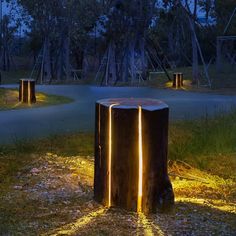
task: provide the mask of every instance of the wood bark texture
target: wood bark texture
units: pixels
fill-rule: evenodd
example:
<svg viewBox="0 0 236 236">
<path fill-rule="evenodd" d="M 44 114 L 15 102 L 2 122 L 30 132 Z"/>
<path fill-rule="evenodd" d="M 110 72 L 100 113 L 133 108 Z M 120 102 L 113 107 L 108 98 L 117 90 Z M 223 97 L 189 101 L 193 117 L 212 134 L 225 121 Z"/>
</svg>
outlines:
<svg viewBox="0 0 236 236">
<path fill-rule="evenodd" d="M 169 109 L 167 105 L 160 101 L 151 99 L 123 99 L 107 99 L 101 100 L 96 103 L 95 142 L 95 165 L 94 188 L 94 196 L 95 200 L 104 205 L 110 207 L 119 207 L 131 211 L 139 211 L 147 213 L 151 212 L 155 212 L 159 209 L 165 209 L 173 205 L 174 201 L 173 189 L 168 176 L 167 163 Z M 138 205 L 138 200 L 141 195 L 141 206 Z M 142 194 L 140 194 L 140 185 Z"/>
<path fill-rule="evenodd" d="M 30 103 L 28 104 L 35 103 L 36 103 L 35 86 L 35 80 L 27 79 L 20 79 L 19 94 L 19 101 L 25 103 Z"/>
<path fill-rule="evenodd" d="M 174 73 L 173 76 L 173 87 L 176 88 L 181 88 L 184 84 L 184 82 L 183 73 Z"/>
</svg>

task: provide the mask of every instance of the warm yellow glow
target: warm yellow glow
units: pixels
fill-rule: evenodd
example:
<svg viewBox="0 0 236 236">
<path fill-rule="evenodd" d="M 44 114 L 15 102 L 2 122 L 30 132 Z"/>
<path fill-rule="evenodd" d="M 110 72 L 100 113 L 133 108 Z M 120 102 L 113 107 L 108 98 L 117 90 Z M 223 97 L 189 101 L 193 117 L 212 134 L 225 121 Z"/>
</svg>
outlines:
<svg viewBox="0 0 236 236">
<path fill-rule="evenodd" d="M 60 235 L 72 235 L 79 232 L 78 231 L 78 230 L 90 223 L 97 217 L 98 217 L 104 214 L 106 210 L 105 208 L 101 208 L 96 211 L 84 216 L 76 221 L 72 223 L 65 225 L 60 228 L 59 228 L 48 234 L 48 233 L 44 235 L 49 235 L 53 236 Z"/>
<path fill-rule="evenodd" d="M 21 100 L 23 103 L 23 94 L 24 88 L 23 87 L 24 83 L 22 79 L 21 84 Z"/>
<path fill-rule="evenodd" d="M 178 84 L 179 74 L 176 74 L 175 79 L 176 90 L 178 88 Z"/>
<path fill-rule="evenodd" d="M 30 102 L 31 98 L 30 100 L 31 96 L 30 83 L 30 81 L 28 81 L 28 103 L 30 103 Z"/>
<path fill-rule="evenodd" d="M 110 207 L 112 203 L 111 202 L 111 183 L 112 185 L 111 181 L 112 171 L 111 169 L 112 165 L 112 108 L 117 105 L 119 104 L 113 104 L 109 106 L 109 138 L 108 136 L 109 140 L 108 161 L 108 207 Z"/>
<path fill-rule="evenodd" d="M 172 88 L 173 86 L 173 81 L 168 81 L 170 82 L 166 82 L 165 85 L 166 88 Z"/>
<path fill-rule="evenodd" d="M 199 205 L 206 206 L 210 208 L 219 210 L 221 211 L 235 214 L 236 212 L 236 204 L 233 202 L 228 202 L 224 200 L 220 199 L 199 198 L 197 198 L 179 197 L 176 197 L 175 200 L 177 202 L 184 202 L 193 203 Z"/>
<path fill-rule="evenodd" d="M 19 102 L 17 103 L 12 107 L 15 108 L 16 108 L 22 104 L 23 103 Z"/>
<path fill-rule="evenodd" d="M 143 177 L 143 153 L 142 136 L 142 110 L 141 106 L 139 106 L 138 111 L 138 128 L 139 144 L 138 142 L 139 150 L 139 168 L 138 185 L 138 192 L 137 207 L 137 211 L 140 212 L 142 211 L 142 198 L 143 192 L 142 194 Z"/>
<path fill-rule="evenodd" d="M 38 93 L 37 95 L 36 93 L 36 100 L 39 102 L 46 102 L 47 98 L 45 95 L 45 94 Z"/>
<path fill-rule="evenodd" d="M 162 236 L 166 235 L 164 233 L 156 223 L 154 223 L 148 219 L 147 218 L 143 213 L 139 213 L 138 216 L 138 229 L 137 236 L 141 235 L 152 236 L 157 235 Z M 144 232 L 139 232 L 142 230 Z"/>
<path fill-rule="evenodd" d="M 102 162 L 101 154 L 102 156 L 101 151 L 101 107 L 99 103 L 98 116 L 98 139 L 99 147 L 98 145 L 99 151 L 99 157 L 100 155 L 99 162 L 99 166 L 100 166 L 102 165 L 101 160 Z"/>
<path fill-rule="evenodd" d="M 189 90 L 188 88 L 182 86 L 182 89 L 186 91 L 190 91 Z"/>
</svg>

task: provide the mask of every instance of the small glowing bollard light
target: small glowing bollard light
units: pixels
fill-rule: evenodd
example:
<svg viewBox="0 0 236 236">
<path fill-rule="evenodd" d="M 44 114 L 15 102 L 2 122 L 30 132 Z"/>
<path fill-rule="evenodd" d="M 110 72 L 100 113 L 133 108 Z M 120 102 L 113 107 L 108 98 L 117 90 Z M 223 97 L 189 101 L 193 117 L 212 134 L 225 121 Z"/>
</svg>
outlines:
<svg viewBox="0 0 236 236">
<path fill-rule="evenodd" d="M 147 99 L 120 98 L 118 99 L 106 99 L 97 101 L 96 105 L 95 138 L 95 165 L 94 188 L 94 196 L 95 200 L 108 207 L 119 207 L 127 210 L 148 213 L 167 208 L 173 205 L 174 201 L 174 196 L 172 186 L 168 177 L 167 166 L 168 132 L 169 114 L 169 109 L 167 105 L 159 100 Z"/>
<path fill-rule="evenodd" d="M 29 104 L 34 103 L 36 102 L 35 87 L 35 80 L 29 79 L 20 79 L 19 92 L 19 101 L 23 103 L 27 103 Z"/>
<path fill-rule="evenodd" d="M 183 74 L 184 73 L 181 73 L 177 72 L 179 73 L 174 73 L 173 76 L 173 87 L 177 89 L 178 88 L 180 88 L 185 85 L 184 84 L 183 81 L 184 83 Z"/>
</svg>

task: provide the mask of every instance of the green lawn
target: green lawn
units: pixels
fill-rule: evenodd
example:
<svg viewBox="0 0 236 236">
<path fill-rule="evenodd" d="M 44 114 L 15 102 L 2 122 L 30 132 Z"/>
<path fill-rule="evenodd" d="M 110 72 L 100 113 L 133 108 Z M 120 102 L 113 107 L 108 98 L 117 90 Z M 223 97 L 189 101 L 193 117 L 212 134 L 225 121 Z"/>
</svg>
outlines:
<svg viewBox="0 0 236 236">
<path fill-rule="evenodd" d="M 157 216 L 153 215 L 147 216 L 147 224 L 141 222 L 136 213 L 132 213 L 116 210 L 107 211 L 92 200 L 93 192 L 93 153 L 94 141 L 93 134 L 78 134 L 58 136 L 51 136 L 46 139 L 26 142 L 17 141 L 14 145 L 0 147 L 0 234 L 13 235 L 19 234 L 71 235 L 145 235 L 137 232 L 154 232 L 146 235 L 158 235 L 159 230 L 174 235 L 181 232 L 188 234 L 194 231 L 203 236 L 207 232 L 219 235 L 235 232 L 236 165 L 236 111 L 226 116 L 220 116 L 214 119 L 205 119 L 198 121 L 178 122 L 170 125 L 169 155 L 169 170 L 175 193 L 176 205 L 174 210 Z"/>
<path fill-rule="evenodd" d="M 215 65 L 211 65 L 209 68 L 209 75 L 212 81 L 212 88 L 214 92 L 222 89 L 226 90 L 227 89 L 233 90 L 235 93 L 236 87 L 236 71 L 234 67 L 228 66 L 223 66 L 222 72 L 217 72 Z M 203 67 L 199 65 L 200 69 L 200 73 L 202 76 L 200 83 L 200 87 L 196 85 L 191 85 L 192 75 L 192 67 L 184 67 L 176 68 L 172 70 L 168 70 L 171 79 L 174 72 L 183 72 L 185 81 L 184 89 L 194 91 L 202 91 L 207 92 L 212 91 L 208 89 L 205 85 L 207 85 L 207 82 L 203 72 L 204 72 Z M 134 81 L 133 86 L 150 86 L 159 88 L 163 88 L 170 87 L 172 83 L 168 83 L 168 79 L 164 73 L 151 73 L 148 81 Z M 2 76 L 2 84 L 7 84 L 18 83 L 20 78 L 29 78 L 32 71 L 26 70 L 15 70 L 13 71 L 5 72 L 3 71 L 1 72 Z M 87 78 L 84 80 L 72 81 L 67 81 L 65 80 L 57 82 L 53 81 L 53 84 L 82 84 L 80 85 L 87 84 L 95 84 L 100 85 L 100 80 L 96 83 L 94 80 L 96 73 L 92 72 L 87 75 Z M 130 82 L 118 82 L 117 86 L 130 86 Z"/>
<path fill-rule="evenodd" d="M 34 104 L 29 104 L 31 105 L 20 103 L 18 100 L 18 91 L 14 89 L 8 89 L 0 88 L 0 111 L 3 110 L 16 109 L 27 108 L 40 107 L 45 106 L 56 105 L 60 104 L 69 103 L 73 101 L 72 99 L 66 97 L 54 95 L 50 95 L 42 93 L 36 93 L 36 98 L 37 102 Z"/>
<path fill-rule="evenodd" d="M 213 120 L 206 117 L 204 119 L 196 121 L 190 121 L 180 122 L 173 124 L 170 129 L 170 136 L 169 155 L 170 159 L 183 161 L 203 170 L 209 171 L 217 175 L 226 175 L 226 177 L 236 177 L 236 128 L 236 112 L 232 112 L 231 114 L 219 116 Z"/>
<path fill-rule="evenodd" d="M 236 90 L 236 70 L 231 68 L 226 68 L 221 72 L 217 72 L 216 68 L 213 65 L 209 67 L 209 75 L 212 81 L 212 87 L 213 91 L 217 91 L 217 90 L 221 89 L 225 89 Z M 194 91 L 202 91 L 207 92 L 212 91 L 208 89 L 206 85 L 208 84 L 203 72 L 203 68 L 204 67 L 200 66 L 200 71 L 203 76 L 198 87 L 198 85 L 193 85 L 191 84 L 192 78 L 192 67 L 185 67 L 177 68 L 172 70 L 168 70 L 168 72 L 171 78 L 173 77 L 173 73 L 176 72 L 181 72 L 184 74 L 184 78 L 185 82 L 184 85 L 184 89 Z M 165 74 L 163 73 L 159 74 L 155 73 L 151 73 L 150 76 L 150 80 L 147 84 L 153 87 L 164 88 L 173 86 L 172 85 L 172 83 L 169 83 L 167 78 Z"/>
<path fill-rule="evenodd" d="M 15 84 L 19 83 L 19 80 L 23 78 L 30 78 L 31 74 L 31 71 L 29 70 L 14 70 L 10 71 L 1 71 L 2 79 L 2 84 Z M 87 78 L 83 80 L 79 79 L 75 81 L 74 81 L 72 77 L 70 81 L 66 81 L 66 80 L 65 76 L 62 80 L 58 81 L 53 80 L 52 83 L 53 84 L 79 84 L 83 85 L 86 84 L 90 84 L 94 82 L 95 74 L 93 73 L 89 73 L 88 78 Z M 35 79 L 36 79 L 36 74 L 35 72 L 32 78 Z"/>
</svg>

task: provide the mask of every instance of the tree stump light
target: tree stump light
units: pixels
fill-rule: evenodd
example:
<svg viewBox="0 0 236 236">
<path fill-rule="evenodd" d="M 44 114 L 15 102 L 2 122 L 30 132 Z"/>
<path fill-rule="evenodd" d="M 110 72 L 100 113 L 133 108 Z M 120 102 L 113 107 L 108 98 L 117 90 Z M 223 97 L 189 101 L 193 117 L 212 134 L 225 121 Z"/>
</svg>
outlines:
<svg viewBox="0 0 236 236">
<path fill-rule="evenodd" d="M 183 77 L 183 73 L 174 73 L 173 76 L 173 87 L 176 88 L 180 88 L 184 85 L 183 82 L 184 81 Z"/>
<path fill-rule="evenodd" d="M 35 80 L 29 79 L 20 79 L 19 94 L 19 101 L 25 103 L 34 103 L 36 102 L 35 87 Z"/>
<path fill-rule="evenodd" d="M 110 207 L 120 207 L 127 210 L 147 213 L 151 212 L 155 212 L 159 209 L 164 209 L 174 204 L 174 196 L 171 183 L 168 176 L 167 167 L 168 129 L 168 123 L 169 109 L 167 105 L 159 100 L 147 99 L 129 99 L 123 98 L 121 99 L 107 99 L 101 100 L 96 103 L 95 142 L 95 165 L 94 188 L 94 196 L 95 200 L 104 205 Z"/>
</svg>

